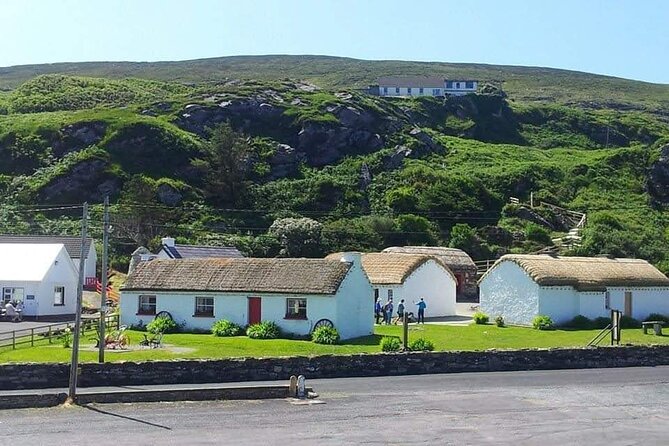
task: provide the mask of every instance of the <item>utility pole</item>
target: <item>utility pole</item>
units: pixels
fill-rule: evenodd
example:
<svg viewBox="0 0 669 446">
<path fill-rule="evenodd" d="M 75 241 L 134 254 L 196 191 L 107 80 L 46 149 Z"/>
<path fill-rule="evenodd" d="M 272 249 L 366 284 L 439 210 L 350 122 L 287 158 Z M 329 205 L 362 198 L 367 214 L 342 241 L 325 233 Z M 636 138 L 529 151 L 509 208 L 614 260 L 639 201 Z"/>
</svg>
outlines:
<svg viewBox="0 0 669 446">
<path fill-rule="evenodd" d="M 105 347 L 105 331 L 107 308 L 108 265 L 108 254 L 109 232 L 109 197 L 105 195 L 104 204 L 103 229 L 103 247 L 102 262 L 101 285 L 101 302 L 100 309 L 99 332 L 99 363 L 104 363 Z"/>
<path fill-rule="evenodd" d="M 81 316 L 83 289 L 85 261 L 85 252 L 84 248 L 86 243 L 87 236 L 88 214 L 88 204 L 86 201 L 83 205 L 81 240 L 81 248 L 79 266 L 79 276 L 77 290 L 76 313 L 72 348 L 72 352 L 69 381 L 69 385 L 68 402 L 73 403 L 76 398 L 76 392 L 78 365 L 78 355 L 81 326 Z"/>
</svg>

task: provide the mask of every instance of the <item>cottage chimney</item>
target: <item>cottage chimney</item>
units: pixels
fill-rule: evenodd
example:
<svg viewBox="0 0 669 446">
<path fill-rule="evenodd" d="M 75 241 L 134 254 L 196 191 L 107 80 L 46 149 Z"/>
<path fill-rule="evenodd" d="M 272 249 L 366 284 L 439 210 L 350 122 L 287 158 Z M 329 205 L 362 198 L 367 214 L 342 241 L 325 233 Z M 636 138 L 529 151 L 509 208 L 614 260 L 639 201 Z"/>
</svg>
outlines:
<svg viewBox="0 0 669 446">
<path fill-rule="evenodd" d="M 163 237 L 162 240 L 162 244 L 165 246 L 170 247 L 174 247 L 175 245 L 175 239 L 171 237 Z"/>
<path fill-rule="evenodd" d="M 132 253 L 130 262 L 129 267 L 128 274 L 131 274 L 140 262 L 150 260 L 152 255 L 147 248 L 142 246 L 138 248 Z"/>
<path fill-rule="evenodd" d="M 359 252 L 343 252 L 340 261 L 345 262 L 353 263 L 354 264 L 361 265 L 361 255 L 363 255 Z"/>
</svg>

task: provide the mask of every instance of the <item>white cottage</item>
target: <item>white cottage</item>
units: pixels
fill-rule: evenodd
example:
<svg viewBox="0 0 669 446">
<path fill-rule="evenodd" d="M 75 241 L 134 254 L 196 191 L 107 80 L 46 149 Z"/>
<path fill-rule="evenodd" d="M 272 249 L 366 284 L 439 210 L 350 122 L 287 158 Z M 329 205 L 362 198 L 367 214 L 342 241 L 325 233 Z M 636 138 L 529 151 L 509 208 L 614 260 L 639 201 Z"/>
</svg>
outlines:
<svg viewBox="0 0 669 446">
<path fill-rule="evenodd" d="M 406 96 L 434 96 L 432 97 L 444 96 L 445 92 L 445 86 L 444 79 L 439 77 L 411 76 L 394 76 L 390 77 L 383 77 L 378 80 L 378 94 L 381 96 L 393 96 L 397 97 Z"/>
<path fill-rule="evenodd" d="M 9 302 L 23 302 L 23 316 L 35 317 L 73 315 L 76 311 L 76 297 L 78 278 L 78 273 L 76 268 L 63 244 L 21 244 L 1 243 L 0 248 L 0 287 L 3 305 Z"/>
<path fill-rule="evenodd" d="M 120 308 L 122 324 L 130 325 L 150 322 L 159 312 L 168 312 L 176 322 L 184 324 L 187 329 L 209 330 L 216 320 L 226 319 L 244 326 L 267 320 L 275 321 L 284 331 L 298 335 L 308 335 L 318 325 L 335 325 L 343 339 L 370 335 L 373 331 L 373 310 L 372 287 L 362 268 L 359 253 L 346 253 L 336 260 L 314 259 L 217 258 L 199 259 L 157 259 L 138 263 L 121 290 Z"/>
<path fill-rule="evenodd" d="M 427 304 L 426 317 L 438 317 L 456 315 L 456 293 L 457 281 L 453 274 L 445 264 L 438 258 L 428 255 L 388 253 L 383 253 L 366 253 L 362 255 L 362 265 L 374 288 L 374 298 L 381 298 L 383 303 L 391 296 L 396 306 L 400 300 L 404 299 L 407 310 L 416 313 L 416 309 L 413 304 L 422 296 Z M 336 257 L 340 254 L 330 254 L 328 258 Z"/>
<path fill-rule="evenodd" d="M 669 279 L 646 261 L 638 259 L 614 259 L 602 257 L 567 257 L 543 255 L 505 255 L 479 280 L 481 310 L 492 317 L 502 315 L 509 324 L 530 325 L 536 315 L 548 315 L 556 324 L 564 324 L 579 314 L 591 318 L 610 316 L 610 309 L 622 310 L 623 314 L 642 320 L 651 313 L 669 314 Z"/>
<path fill-rule="evenodd" d="M 0 235 L 0 244 L 63 244 L 66 250 L 77 270 L 78 270 L 80 259 L 82 254 L 81 237 L 74 236 L 22 235 Z M 94 240 L 87 237 L 83 248 L 84 262 L 84 283 L 87 287 L 95 289 L 97 276 L 96 270 L 97 262 L 97 257 Z"/>
<path fill-rule="evenodd" d="M 210 246 L 177 244 L 174 238 L 168 237 L 161 238 L 161 247 L 159 251 L 155 256 L 156 258 L 163 259 L 196 258 L 240 258 L 245 256 L 234 246 Z"/>
</svg>

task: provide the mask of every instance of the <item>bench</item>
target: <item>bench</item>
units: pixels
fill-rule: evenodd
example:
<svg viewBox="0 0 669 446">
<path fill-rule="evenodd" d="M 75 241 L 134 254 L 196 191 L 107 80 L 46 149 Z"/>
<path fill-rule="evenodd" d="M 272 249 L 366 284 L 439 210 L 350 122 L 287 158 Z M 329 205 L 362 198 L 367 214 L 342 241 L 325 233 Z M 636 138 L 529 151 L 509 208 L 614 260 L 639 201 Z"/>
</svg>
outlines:
<svg viewBox="0 0 669 446">
<path fill-rule="evenodd" d="M 652 327 L 654 331 L 655 335 L 661 336 L 662 334 L 662 327 L 666 323 L 662 321 L 644 321 L 646 322 L 642 322 L 643 334 L 647 334 L 649 328 Z"/>
</svg>

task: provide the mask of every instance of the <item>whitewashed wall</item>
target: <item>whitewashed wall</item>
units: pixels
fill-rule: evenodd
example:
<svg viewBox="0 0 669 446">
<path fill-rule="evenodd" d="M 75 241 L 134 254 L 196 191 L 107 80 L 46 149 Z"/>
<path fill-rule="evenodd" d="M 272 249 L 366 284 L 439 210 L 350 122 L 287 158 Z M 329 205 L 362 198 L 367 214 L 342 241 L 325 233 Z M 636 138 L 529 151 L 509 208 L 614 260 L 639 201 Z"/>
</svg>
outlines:
<svg viewBox="0 0 669 446">
<path fill-rule="evenodd" d="M 580 302 L 579 293 L 572 287 L 540 287 L 539 292 L 539 298 L 538 315 L 547 315 L 551 317 L 552 321 L 556 324 L 563 324 L 569 321 L 579 314 L 580 308 Z M 529 323 L 533 322 L 530 319 Z"/>
<path fill-rule="evenodd" d="M 373 289 L 368 277 L 362 268 L 359 253 L 345 255 L 353 255 L 355 259 L 347 275 L 344 279 L 335 297 L 337 308 L 335 325 L 339 332 L 342 339 L 346 339 L 369 335 L 373 334 L 374 314 L 374 298 Z"/>
<path fill-rule="evenodd" d="M 413 96 L 417 97 L 424 96 L 443 96 L 445 91 L 443 84 L 442 86 L 438 87 L 423 87 L 423 93 L 420 93 L 420 87 L 411 87 L 411 93 L 409 93 L 409 87 L 400 87 L 398 92 L 396 87 L 387 87 L 388 91 L 384 93 L 384 86 L 379 86 L 379 95 L 382 96 L 394 97 L 405 96 Z M 432 91 L 436 89 L 439 90 L 437 94 Z"/>
<path fill-rule="evenodd" d="M 434 260 L 429 260 L 416 269 L 412 273 L 405 281 L 402 292 L 405 303 L 407 309 L 417 315 L 417 307 L 412 303 L 418 301 L 420 297 L 424 298 L 427 305 L 425 313 L 426 317 L 438 317 L 456 315 L 456 281 L 451 272 L 445 269 Z M 394 302 L 396 306 L 399 300 Z"/>
<path fill-rule="evenodd" d="M 503 261 L 491 269 L 482 279 L 479 284 L 480 296 L 480 309 L 492 318 L 502 315 L 507 323 L 514 324 L 529 325 L 538 313 L 539 307 L 539 287 L 523 269 L 515 263 L 510 261 Z"/>
</svg>

